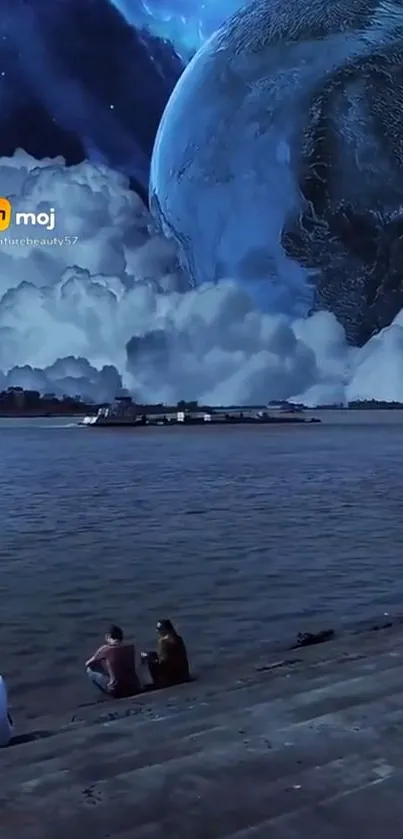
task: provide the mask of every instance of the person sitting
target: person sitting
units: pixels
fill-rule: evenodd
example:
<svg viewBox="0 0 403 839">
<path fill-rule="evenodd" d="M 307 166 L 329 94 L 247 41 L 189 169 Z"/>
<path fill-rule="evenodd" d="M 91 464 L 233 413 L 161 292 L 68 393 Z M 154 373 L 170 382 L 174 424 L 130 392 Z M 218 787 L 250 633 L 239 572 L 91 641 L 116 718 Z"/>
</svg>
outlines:
<svg viewBox="0 0 403 839">
<path fill-rule="evenodd" d="M 7 691 L 4 679 L 0 675 L 0 747 L 4 747 L 8 746 L 13 736 L 14 726 L 8 707 L 8 702 Z"/>
<path fill-rule="evenodd" d="M 129 697 L 138 693 L 141 689 L 135 666 L 135 649 L 134 644 L 125 642 L 122 628 L 112 624 L 105 636 L 105 642 L 85 664 L 87 674 L 91 681 L 103 692 L 115 698 Z"/>
<path fill-rule="evenodd" d="M 157 647 L 157 652 L 145 653 L 141 654 L 142 660 L 147 663 L 154 688 L 162 688 L 183 683 L 190 679 L 188 658 L 186 648 L 183 639 L 176 631 L 171 621 L 166 619 L 158 622 L 157 627 L 158 638 Z"/>
</svg>

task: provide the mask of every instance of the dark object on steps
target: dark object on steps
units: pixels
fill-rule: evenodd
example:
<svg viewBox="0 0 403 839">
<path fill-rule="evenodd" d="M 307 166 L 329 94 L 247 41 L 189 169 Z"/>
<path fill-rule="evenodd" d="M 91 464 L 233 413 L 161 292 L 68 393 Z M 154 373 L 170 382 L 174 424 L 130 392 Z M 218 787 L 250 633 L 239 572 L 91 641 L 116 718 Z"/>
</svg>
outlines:
<svg viewBox="0 0 403 839">
<path fill-rule="evenodd" d="M 293 658 L 274 662 L 269 664 L 256 667 L 256 672 L 264 672 L 269 671 L 283 667 L 290 666 L 300 662 L 303 659 Z"/>
<path fill-rule="evenodd" d="M 317 633 L 299 633 L 297 637 L 297 643 L 290 649 L 295 649 L 308 646 L 324 643 L 335 638 L 335 634 L 334 630 L 330 629 L 328 630 L 323 630 Z"/>
<path fill-rule="evenodd" d="M 392 621 L 388 621 L 386 622 L 381 624 L 377 624 L 370 627 L 370 631 L 378 631 L 390 628 L 394 625 Z"/>
</svg>

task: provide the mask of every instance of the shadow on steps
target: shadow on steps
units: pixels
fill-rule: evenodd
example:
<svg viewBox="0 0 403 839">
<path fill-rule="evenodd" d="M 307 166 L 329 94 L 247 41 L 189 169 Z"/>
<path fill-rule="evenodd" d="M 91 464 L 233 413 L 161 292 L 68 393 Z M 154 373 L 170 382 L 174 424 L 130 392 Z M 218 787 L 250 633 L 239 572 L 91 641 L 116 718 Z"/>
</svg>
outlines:
<svg viewBox="0 0 403 839">
<path fill-rule="evenodd" d="M 8 747 L 20 745 L 32 742 L 38 740 L 45 739 L 54 736 L 57 732 L 57 730 L 35 730 L 23 734 L 14 736 L 11 740 Z"/>
<path fill-rule="evenodd" d="M 123 700 L 117 700 L 104 694 L 93 702 L 83 703 L 78 706 L 81 709 L 87 708 L 89 709 L 102 707 L 102 711 L 109 706 L 112 710 L 103 712 L 101 716 L 97 718 L 96 722 L 101 722 L 112 721 L 139 714 L 142 712 L 142 707 L 130 706 L 124 710 L 115 706 Z M 13 737 L 7 747 L 22 745 L 38 740 L 42 740 L 57 735 L 60 731 L 60 727 L 52 729 L 33 730 Z M 180 688 L 185 685 L 194 683 L 198 678 L 193 675 L 185 682 L 165 688 L 158 688 L 153 685 L 144 686 L 139 693 L 127 698 L 123 701 L 128 701 L 137 699 L 146 698 L 151 694 L 164 693 L 170 688 Z M 70 718 L 70 725 L 80 721 L 76 713 Z"/>
</svg>

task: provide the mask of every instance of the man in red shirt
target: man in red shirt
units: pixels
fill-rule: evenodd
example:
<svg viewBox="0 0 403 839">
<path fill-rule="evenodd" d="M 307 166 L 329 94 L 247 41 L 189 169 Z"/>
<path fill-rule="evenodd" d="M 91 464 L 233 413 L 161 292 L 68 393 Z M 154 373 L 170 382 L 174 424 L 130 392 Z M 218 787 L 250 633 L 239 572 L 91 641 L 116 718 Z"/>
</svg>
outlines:
<svg viewBox="0 0 403 839">
<path fill-rule="evenodd" d="M 105 636 L 105 642 L 86 663 L 86 672 L 91 681 L 104 692 L 115 698 L 128 697 L 140 692 L 141 688 L 135 667 L 135 649 L 134 644 L 125 642 L 122 628 L 112 624 Z"/>
</svg>

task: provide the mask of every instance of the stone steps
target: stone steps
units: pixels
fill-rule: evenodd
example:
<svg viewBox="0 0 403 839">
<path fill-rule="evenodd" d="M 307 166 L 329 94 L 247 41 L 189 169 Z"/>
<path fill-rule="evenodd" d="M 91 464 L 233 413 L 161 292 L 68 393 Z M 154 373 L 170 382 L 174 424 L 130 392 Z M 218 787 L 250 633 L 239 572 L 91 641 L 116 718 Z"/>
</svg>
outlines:
<svg viewBox="0 0 403 839">
<path fill-rule="evenodd" d="M 263 654 L 253 668 L 249 657 L 240 659 L 217 669 L 211 667 L 203 670 L 196 682 L 181 688 L 180 693 L 174 690 L 165 690 L 162 697 L 161 692 L 145 694 L 144 698 L 138 696 L 135 701 L 138 705 L 156 706 L 160 714 L 162 708 L 169 707 L 170 711 L 191 701 L 193 693 L 195 701 L 200 702 L 200 698 L 205 696 L 209 699 L 215 696 L 221 698 L 229 691 L 256 683 L 261 679 L 265 680 L 269 669 L 271 678 L 276 676 L 276 661 L 298 660 L 307 675 L 311 667 L 321 667 L 323 673 L 338 660 L 344 661 L 364 659 L 369 649 L 372 655 L 376 655 L 378 650 L 384 652 L 397 646 L 403 649 L 402 628 L 399 622 L 386 631 L 376 632 L 366 632 L 360 636 L 360 650 L 356 651 L 356 640 L 354 636 L 348 635 L 330 643 L 301 649 L 274 652 Z M 73 721 L 91 721 L 102 714 L 106 706 L 112 705 L 96 699 L 97 694 L 92 691 L 93 701 L 75 707 L 74 714 L 70 711 L 59 713 L 52 710 L 41 716 L 28 714 L 23 720 L 18 713 L 19 729 L 27 732 L 32 729 L 45 728 L 52 724 L 57 730 Z M 133 706 L 133 701 L 120 700 L 119 709 Z"/>
<path fill-rule="evenodd" d="M 227 715 L 231 714 L 233 728 L 242 729 L 245 715 L 244 707 L 253 706 L 255 716 L 263 706 L 263 714 L 279 724 L 285 713 L 290 714 L 300 707 L 300 713 L 304 715 L 304 707 L 308 716 L 325 714 L 328 701 L 333 707 L 337 696 L 342 704 L 353 705 L 357 698 L 362 702 L 369 695 L 372 699 L 393 692 L 394 682 L 400 683 L 400 670 L 403 660 L 399 652 L 391 651 L 376 657 L 358 661 L 350 660 L 339 666 L 337 673 L 329 683 L 328 669 L 318 668 L 314 677 L 298 669 L 273 678 L 268 674 L 263 681 L 230 691 L 226 694 L 185 706 L 183 710 L 174 708 L 172 716 L 168 705 L 157 718 L 144 719 L 142 715 L 126 715 L 123 711 L 119 729 L 134 736 L 137 729 L 141 729 L 143 739 L 147 738 L 147 746 L 156 745 L 165 737 L 168 742 L 214 729 L 227 723 Z M 3 770 L 19 764 L 48 759 L 53 756 L 60 757 L 64 752 L 82 748 L 85 742 L 90 749 L 105 737 L 109 738 L 114 714 L 119 714 L 119 710 L 112 710 L 112 721 L 107 720 L 108 714 L 99 716 L 99 705 L 98 716 L 76 725 L 66 726 L 53 736 L 21 744 L 1 754 Z M 134 699 L 127 712 L 134 711 L 138 700 Z M 374 684 L 374 674 L 383 677 Z M 119 703 L 113 703 L 113 709 L 119 708 Z"/>
<path fill-rule="evenodd" d="M 329 672 L 333 674 L 337 663 L 337 681 L 342 683 L 352 675 L 357 677 L 400 666 L 400 662 L 403 658 L 403 639 L 397 639 L 390 645 L 391 638 L 386 637 L 381 654 L 374 652 L 370 655 L 351 653 L 322 658 L 318 647 L 301 651 L 301 657 L 294 665 L 275 666 L 261 672 L 249 670 L 248 676 L 234 682 L 227 678 L 227 683 L 207 685 L 198 682 L 168 691 L 145 694 L 130 700 L 123 700 L 118 703 L 108 702 L 97 703 L 78 709 L 74 715 L 75 727 L 106 721 L 128 715 L 132 716 L 132 724 L 136 725 L 138 720 L 142 726 L 149 720 L 174 717 L 179 713 L 184 720 L 188 711 L 191 720 L 194 706 L 198 711 L 199 720 L 204 713 L 210 717 L 216 706 L 223 712 L 242 704 L 241 693 L 247 692 L 248 697 L 261 696 L 268 690 L 271 697 L 292 695 L 296 692 L 295 683 L 297 679 L 301 690 L 329 685 Z M 52 733 L 71 727 L 70 720 L 64 715 L 60 717 L 46 717 L 35 719 L 34 729 Z M 32 732 L 32 723 L 26 723 L 22 730 L 28 737 Z"/>
<path fill-rule="evenodd" d="M 375 701 L 369 702 L 364 698 L 361 702 L 353 704 L 335 702 L 317 713 L 316 708 L 310 713 L 308 704 L 292 713 L 286 712 L 281 720 L 270 713 L 270 702 L 244 708 L 235 715 L 214 720 L 211 725 L 195 731 L 189 726 L 181 733 L 179 728 L 173 738 L 171 730 L 165 730 L 153 738 L 132 730 L 129 718 L 93 728 L 91 732 L 82 729 L 79 742 L 69 740 L 66 733 L 47 743 L 47 753 L 29 750 L 28 759 L 3 762 L 2 791 L 6 792 L 20 784 L 30 784 L 40 775 L 36 788 L 40 788 L 42 781 L 57 771 L 62 761 L 69 771 L 80 775 L 80 783 L 102 780 L 114 770 L 136 770 L 187 758 L 216 748 L 217 744 L 228 752 L 249 743 L 254 743 L 272 755 L 287 743 L 287 756 L 309 746 L 312 755 L 313 732 L 323 735 L 318 741 L 319 746 L 326 741 L 326 754 L 331 748 L 348 750 L 348 745 L 358 739 L 363 744 L 371 738 L 374 724 L 379 718 L 380 710 L 387 711 L 388 726 L 397 726 L 403 723 L 403 689 L 396 693 L 391 693 L 391 684 L 388 680 L 385 687 L 385 693 Z M 91 755 L 96 751 L 96 764 Z M 237 716 L 242 712 L 242 720 Z"/>
<path fill-rule="evenodd" d="M 168 695 L 164 692 L 113 705 L 113 712 L 100 714 L 99 705 L 85 711 L 84 718 L 53 735 L 4 750 L 0 754 L 0 839 L 132 839 L 308 839 L 347 839 L 359 830 L 358 810 L 350 820 L 355 826 L 351 833 L 340 825 L 353 800 L 366 794 L 368 811 L 380 802 L 399 796 L 403 772 L 403 629 L 401 633 L 378 635 L 372 646 L 367 638 L 350 643 L 349 650 L 330 644 L 328 650 L 302 651 L 303 662 L 268 672 L 252 673 L 230 688 L 204 690 L 196 682 Z M 363 831 L 367 839 L 379 839 L 383 834 L 377 814 Z M 138 702 L 143 712 L 133 715 Z M 396 812 L 403 815 L 400 799 Z M 372 830 L 377 817 L 378 834 Z"/>
<path fill-rule="evenodd" d="M 70 784 L 68 770 L 61 770 L 38 780 L 37 784 L 23 785 L 13 799 L 13 808 L 18 817 L 36 815 L 41 827 L 43 839 L 53 837 L 56 823 L 58 839 L 73 835 L 84 836 L 84 828 L 99 839 L 114 835 L 113 831 L 131 830 L 135 819 L 136 831 L 133 835 L 138 839 L 147 834 L 155 839 L 161 835 L 183 839 L 220 839 L 264 822 L 272 821 L 352 793 L 386 779 L 392 768 L 383 758 L 380 743 L 376 742 L 358 754 L 354 752 L 332 759 L 330 754 L 320 763 L 306 767 L 297 767 L 286 760 L 281 764 L 275 759 L 270 760 L 266 750 L 254 743 L 225 750 L 217 748 L 188 757 L 115 775 L 89 785 Z M 401 749 L 396 748 L 394 758 L 399 770 L 399 777 L 403 779 L 403 758 Z M 26 826 L 24 836 L 29 839 L 37 838 Z M 2 795 L 1 812 L 7 816 L 7 805 Z M 77 834 L 77 822 L 81 824 L 82 834 Z"/>
</svg>

